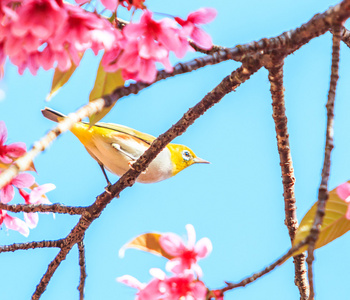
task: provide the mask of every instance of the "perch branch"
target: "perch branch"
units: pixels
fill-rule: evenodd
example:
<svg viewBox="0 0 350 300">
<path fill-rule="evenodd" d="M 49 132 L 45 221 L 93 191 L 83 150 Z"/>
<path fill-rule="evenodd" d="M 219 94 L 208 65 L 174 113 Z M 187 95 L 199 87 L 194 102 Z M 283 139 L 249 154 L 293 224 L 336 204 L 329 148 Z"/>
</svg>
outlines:
<svg viewBox="0 0 350 300">
<path fill-rule="evenodd" d="M 327 113 L 326 142 L 325 147 L 324 162 L 321 177 L 321 181 L 319 189 L 318 198 L 317 209 L 313 225 L 310 232 L 310 238 L 307 261 L 308 265 L 308 276 L 310 287 L 310 300 L 314 299 L 313 269 L 314 253 L 315 247 L 321 228 L 325 211 L 326 204 L 329 196 L 328 187 L 328 182 L 330 173 L 331 157 L 331 153 L 334 146 L 333 141 L 334 106 L 337 82 L 339 77 L 338 73 L 339 69 L 339 58 L 341 35 L 341 27 L 339 25 L 334 27 L 332 54 L 331 77 L 327 105 L 326 103 Z"/>
<path fill-rule="evenodd" d="M 95 219 L 99 217 L 104 208 L 110 203 L 113 198 L 119 195 L 121 191 L 128 187 L 133 185 L 137 177 L 146 169 L 149 164 L 165 146 L 176 137 L 184 133 L 189 126 L 207 110 L 222 99 L 225 95 L 234 90 L 241 84 L 250 78 L 251 75 L 261 68 L 260 61 L 251 59 L 244 64 L 230 75 L 224 78 L 222 82 L 210 92 L 196 105 L 190 109 L 184 115 L 179 121 L 166 132 L 158 137 L 151 145 L 145 153 L 134 163 L 132 168 L 123 175 L 114 185 L 110 187 L 109 191 L 105 192 L 98 196 L 95 202 L 83 214 L 77 224 L 65 239 L 65 244 L 54 260 L 50 263 L 46 272 L 40 281 L 31 299 L 36 300 L 42 295 L 55 271 L 71 249 L 75 243 L 81 241 L 87 229 Z"/>
</svg>

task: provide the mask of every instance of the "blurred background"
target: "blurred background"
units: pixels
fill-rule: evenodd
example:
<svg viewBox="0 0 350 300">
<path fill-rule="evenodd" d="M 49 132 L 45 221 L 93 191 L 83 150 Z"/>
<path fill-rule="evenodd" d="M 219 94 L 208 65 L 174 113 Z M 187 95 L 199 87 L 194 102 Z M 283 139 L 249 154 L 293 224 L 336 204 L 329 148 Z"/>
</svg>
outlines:
<svg viewBox="0 0 350 300">
<path fill-rule="evenodd" d="M 286 252 L 291 244 L 284 221 L 284 207 L 283 194 L 267 73 L 263 68 L 233 93 L 228 95 L 199 119 L 181 136 L 173 142 L 189 145 L 199 157 L 210 161 L 211 165 L 195 165 L 166 181 L 148 185 L 138 183 L 122 192 L 119 199 L 114 199 L 87 231 L 85 236 L 87 277 L 85 289 L 85 299 L 133 299 L 136 291 L 115 281 L 116 277 L 126 274 L 133 275 L 143 283 L 152 279 L 148 272 L 151 267 L 164 268 L 166 262 L 164 258 L 132 249 L 126 251 L 124 259 L 118 258 L 118 251 L 127 241 L 144 232 L 174 232 L 185 237 L 185 224 L 194 224 L 198 238 L 207 237 L 213 242 L 213 253 L 199 263 L 205 273 L 202 279 L 211 290 L 225 286 L 224 281 L 236 282 L 262 269 Z M 296 179 L 297 216 L 299 221 L 316 200 L 322 165 L 325 139 L 325 107 L 329 85 L 331 58 L 331 34 L 326 34 L 313 40 L 285 60 L 285 96 L 291 147 Z M 53 72 L 39 71 L 37 76 L 33 76 L 27 71 L 20 77 L 16 68 L 7 62 L 5 69 L 5 77 L 1 82 L 0 119 L 5 121 L 8 131 L 8 142 L 24 141 L 29 147 L 55 125 L 41 116 L 40 110 L 47 106 L 65 113 L 72 112 L 87 103 L 101 55 L 96 57 L 89 50 L 71 79 L 48 104 L 45 99 L 50 90 Z M 278 35 L 285 31 L 299 27 L 317 13 L 321 13 L 338 2 L 327 0 L 295 1 L 257 0 L 249 1 L 147 1 L 150 11 L 184 17 L 200 7 L 215 7 L 219 13 L 215 21 L 204 26 L 215 44 L 229 47 Z M 229 61 L 159 82 L 135 95 L 121 99 L 103 121 L 122 124 L 156 136 L 170 128 L 187 110 L 198 102 L 224 78 L 241 64 Z M 47 195 L 51 202 L 77 206 L 88 206 L 104 191 L 105 181 L 98 165 L 70 132 L 58 138 L 54 144 L 35 160 L 37 171 L 36 179 L 39 184 L 53 183 L 58 187 Z M 0 266 L 3 274 L 0 284 L 0 299 L 30 299 L 48 265 L 58 252 L 58 249 L 37 249 L 0 254 Z M 349 261 L 350 235 L 346 235 L 316 251 L 316 259 L 314 267 L 316 295 L 318 300 L 335 299 L 348 299 Z M 350 120 L 349 83 L 350 50 L 341 43 L 340 74 L 335 107 L 335 148 L 332 154 L 332 165 L 329 185 L 331 189 L 350 178 L 349 140 Z M 225 299 L 279 299 L 292 300 L 300 298 L 294 282 L 294 265 L 291 260 L 250 285 L 225 293 Z M 66 236 L 78 220 L 78 216 L 52 215 L 41 214 L 38 226 L 26 238 L 14 231 L 0 230 L 0 240 L 3 245 L 33 241 L 60 239 Z M 76 245 L 57 270 L 41 299 L 78 299 L 79 269 Z M 202 54 L 190 53 L 181 61 L 187 61 Z M 124 10 L 120 16 L 127 19 L 131 16 Z M 119 178 L 109 174 L 112 183 Z M 174 65 L 178 60 L 172 57 Z"/>
</svg>

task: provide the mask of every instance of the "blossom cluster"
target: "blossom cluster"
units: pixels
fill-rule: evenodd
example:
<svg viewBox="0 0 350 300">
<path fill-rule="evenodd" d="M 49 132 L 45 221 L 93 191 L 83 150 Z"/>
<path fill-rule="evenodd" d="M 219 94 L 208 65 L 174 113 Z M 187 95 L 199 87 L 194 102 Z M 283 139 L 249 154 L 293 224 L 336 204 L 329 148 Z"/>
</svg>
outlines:
<svg viewBox="0 0 350 300">
<path fill-rule="evenodd" d="M 211 241 L 207 238 L 202 238 L 196 243 L 195 229 L 189 223 L 186 227 L 188 235 L 188 242 L 186 243 L 177 235 L 172 233 L 162 234 L 159 240 L 161 248 L 173 258 L 168 261 L 166 265 L 166 270 L 172 274 L 168 277 L 161 269 L 151 268 L 150 273 L 154 278 L 147 284 L 139 282 L 136 278 L 129 275 L 125 275 L 116 279 L 118 281 L 138 290 L 135 300 L 176 300 L 180 299 L 195 300 L 202 300 L 207 299 L 208 290 L 204 283 L 198 278 L 202 276 L 202 271 L 197 262 L 200 259 L 204 258 L 209 255 L 212 250 L 212 246 Z M 217 299 L 224 299 L 220 295 Z"/>
<path fill-rule="evenodd" d="M 200 24 L 205 24 L 213 20 L 216 15 L 216 10 L 208 8 L 203 8 L 190 14 L 186 20 L 177 17 L 173 20 L 169 18 L 165 18 L 159 21 L 154 20 L 152 12 L 145 10 L 138 23 L 131 23 L 123 28 L 121 38 L 117 40 L 112 49 L 107 51 L 102 59 L 102 63 L 107 71 L 115 71 L 121 68 L 124 79 L 131 79 L 139 81 L 150 82 L 154 81 L 156 74 L 156 62 L 162 63 L 167 72 L 171 72 L 173 68 L 169 60 L 169 54 L 171 51 L 179 58 L 183 57 L 191 48 L 189 44 L 188 38 L 190 38 L 199 46 L 204 49 L 210 49 L 212 45 L 211 37 L 197 26 Z"/>
<path fill-rule="evenodd" d="M 174 52 L 176 56 L 181 57 L 190 49 L 188 38 L 192 38 L 195 43 L 204 49 L 210 49 L 212 46 L 211 37 L 198 26 L 214 20 L 217 11 L 207 8 L 203 8 L 190 14 L 186 20 L 177 17 L 173 19 L 165 18 L 159 21 L 154 20 L 152 12 L 148 11 L 141 1 L 100 0 L 107 9 L 116 10 L 119 5 L 144 9 L 144 13 L 138 23 L 130 23 L 121 30 L 111 24 L 115 23 L 94 12 L 86 11 L 81 7 L 58 0 L 0 0 L 0 65 L 3 74 L 3 65 L 7 57 L 17 66 L 21 75 L 27 67 L 33 75 L 41 67 L 46 70 L 57 67 L 62 71 L 67 71 L 73 64 L 78 65 L 83 54 L 88 49 L 92 49 L 96 55 L 100 50 L 104 50 L 103 64 L 107 71 L 113 72 L 119 69 L 123 72 L 124 79 L 130 79 L 150 82 L 154 80 L 156 75 L 156 63 L 160 61 L 164 66 L 166 71 L 172 71 L 172 67 L 169 61 L 169 51 Z M 78 4 L 86 3 L 86 0 L 77 0 Z"/>
<path fill-rule="evenodd" d="M 16 187 L 24 200 L 25 204 L 49 204 L 51 203 L 44 194 L 55 188 L 55 185 L 50 183 L 41 185 L 36 184 L 34 176 L 28 173 L 22 172 L 12 179 L 11 182 L 0 189 L 0 202 L 6 204 L 13 200 L 15 193 L 15 189 Z M 6 146 L 7 130 L 4 122 L 0 120 L 0 172 L 7 167 L 17 158 L 25 154 L 26 150 L 25 144 L 21 142 L 13 143 Z M 16 230 L 25 236 L 29 236 L 29 229 L 36 228 L 38 221 L 38 213 L 24 213 L 24 221 L 16 217 L 10 216 L 6 210 L 0 210 L 0 228 L 3 223 L 8 229 Z"/>
</svg>

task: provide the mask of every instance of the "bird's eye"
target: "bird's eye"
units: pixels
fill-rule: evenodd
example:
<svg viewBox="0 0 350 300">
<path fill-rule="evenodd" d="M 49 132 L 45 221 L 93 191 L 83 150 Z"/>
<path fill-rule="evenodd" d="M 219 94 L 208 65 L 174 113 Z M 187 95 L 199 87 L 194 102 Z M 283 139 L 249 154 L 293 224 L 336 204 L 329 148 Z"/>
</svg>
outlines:
<svg viewBox="0 0 350 300">
<path fill-rule="evenodd" d="M 183 152 L 182 150 L 182 156 L 185 161 L 189 161 L 191 159 L 191 155 L 189 151 L 188 150 L 184 150 Z"/>
</svg>

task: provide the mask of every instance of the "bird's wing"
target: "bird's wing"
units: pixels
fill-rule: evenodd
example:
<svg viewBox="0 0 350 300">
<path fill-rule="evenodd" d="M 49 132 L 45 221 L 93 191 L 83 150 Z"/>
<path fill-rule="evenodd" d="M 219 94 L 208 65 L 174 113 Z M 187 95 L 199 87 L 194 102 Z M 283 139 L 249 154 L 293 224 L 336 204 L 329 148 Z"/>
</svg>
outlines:
<svg viewBox="0 0 350 300">
<path fill-rule="evenodd" d="M 100 122 L 102 123 L 97 123 L 93 126 L 105 128 L 131 136 L 145 142 L 146 143 L 150 145 L 155 139 L 155 137 L 151 135 L 144 133 L 138 131 L 128 127 L 122 125 L 110 123 L 104 123 Z"/>
</svg>

